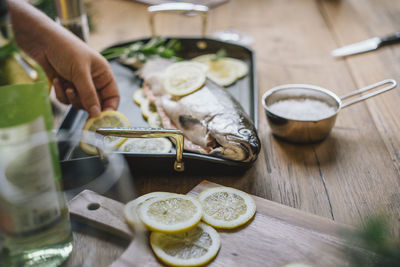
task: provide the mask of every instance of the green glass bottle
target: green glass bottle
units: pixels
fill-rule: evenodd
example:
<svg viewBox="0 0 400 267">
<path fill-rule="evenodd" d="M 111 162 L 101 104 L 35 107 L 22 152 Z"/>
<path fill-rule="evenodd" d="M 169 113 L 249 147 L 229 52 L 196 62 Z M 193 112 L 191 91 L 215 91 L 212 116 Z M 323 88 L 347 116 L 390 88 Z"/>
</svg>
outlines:
<svg viewBox="0 0 400 267">
<path fill-rule="evenodd" d="M 0 266 L 58 266 L 71 254 L 73 241 L 67 206 L 60 185 L 61 175 L 58 158 L 57 148 L 52 135 L 53 122 L 52 113 L 49 97 L 49 86 L 43 72 L 38 65 L 20 51 L 13 40 L 7 8 L 6 0 L 0 0 L 0 249 Z"/>
</svg>

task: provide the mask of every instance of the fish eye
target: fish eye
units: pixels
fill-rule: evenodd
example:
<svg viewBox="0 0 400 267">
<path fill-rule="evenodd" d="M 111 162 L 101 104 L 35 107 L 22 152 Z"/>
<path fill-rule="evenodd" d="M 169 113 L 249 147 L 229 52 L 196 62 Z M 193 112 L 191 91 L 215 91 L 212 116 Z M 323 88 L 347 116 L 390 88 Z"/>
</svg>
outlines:
<svg viewBox="0 0 400 267">
<path fill-rule="evenodd" d="M 246 136 L 251 135 L 251 130 L 250 130 L 246 128 L 239 129 L 239 134 Z"/>
</svg>

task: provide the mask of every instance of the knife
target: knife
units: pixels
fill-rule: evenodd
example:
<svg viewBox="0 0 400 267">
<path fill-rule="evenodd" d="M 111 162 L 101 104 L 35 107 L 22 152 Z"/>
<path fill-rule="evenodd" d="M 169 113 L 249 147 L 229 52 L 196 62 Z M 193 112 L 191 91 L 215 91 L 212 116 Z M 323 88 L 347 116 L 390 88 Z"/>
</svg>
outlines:
<svg viewBox="0 0 400 267">
<path fill-rule="evenodd" d="M 356 43 L 355 43 L 341 47 L 336 49 L 331 52 L 331 55 L 335 57 L 342 57 L 355 54 L 362 53 L 374 50 L 382 46 L 396 43 L 400 42 L 400 32 L 399 32 L 394 33 L 394 34 L 382 37 L 375 37 Z"/>
</svg>

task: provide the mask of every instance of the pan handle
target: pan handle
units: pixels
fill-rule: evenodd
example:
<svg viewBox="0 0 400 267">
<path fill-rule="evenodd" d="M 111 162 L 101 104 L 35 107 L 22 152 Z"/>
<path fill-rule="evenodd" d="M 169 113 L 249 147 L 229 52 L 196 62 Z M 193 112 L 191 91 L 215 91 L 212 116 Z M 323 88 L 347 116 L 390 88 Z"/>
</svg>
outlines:
<svg viewBox="0 0 400 267">
<path fill-rule="evenodd" d="M 209 8 L 207 6 L 194 4 L 190 3 L 183 3 L 177 2 L 175 3 L 167 3 L 163 4 L 155 5 L 148 7 L 149 18 L 149 22 L 152 36 L 155 36 L 156 34 L 154 19 L 156 13 L 167 12 L 176 12 L 176 13 L 189 15 L 200 14 L 202 18 L 202 37 L 205 37 L 206 33 L 206 29 L 208 17 L 208 12 Z"/>
<path fill-rule="evenodd" d="M 359 102 L 367 99 L 385 92 L 393 89 L 397 86 L 397 82 L 395 80 L 391 79 L 388 79 L 381 81 L 362 88 L 354 91 L 346 95 L 339 97 L 342 101 L 351 97 L 371 90 L 380 87 L 384 85 L 388 85 L 374 92 L 365 95 L 355 99 L 342 104 L 341 108 L 344 108 Z"/>
<path fill-rule="evenodd" d="M 174 163 L 174 169 L 179 172 L 184 171 L 183 154 L 183 144 L 184 140 L 182 131 L 174 129 L 150 128 L 142 128 L 136 127 L 132 128 L 126 127 L 117 127 L 113 128 L 100 128 L 95 131 L 104 136 L 112 136 L 130 138 L 151 138 L 170 137 L 174 139 L 176 144 L 176 159 Z"/>
</svg>

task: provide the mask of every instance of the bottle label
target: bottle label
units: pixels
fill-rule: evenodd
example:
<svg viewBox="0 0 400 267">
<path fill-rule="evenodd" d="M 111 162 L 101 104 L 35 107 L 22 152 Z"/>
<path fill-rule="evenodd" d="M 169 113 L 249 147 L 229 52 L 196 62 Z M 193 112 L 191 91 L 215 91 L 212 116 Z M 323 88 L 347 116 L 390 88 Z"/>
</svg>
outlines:
<svg viewBox="0 0 400 267">
<path fill-rule="evenodd" d="M 46 133 L 42 132 L 37 139 L 31 138 L 32 134 L 45 130 L 45 124 L 42 116 L 32 122 L 14 127 L 0 128 L 0 226 L 7 234 L 20 234 L 36 230 L 50 224 L 59 218 L 61 214 L 61 207 L 57 187 L 55 183 L 55 173 L 48 139 Z"/>
</svg>

